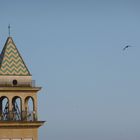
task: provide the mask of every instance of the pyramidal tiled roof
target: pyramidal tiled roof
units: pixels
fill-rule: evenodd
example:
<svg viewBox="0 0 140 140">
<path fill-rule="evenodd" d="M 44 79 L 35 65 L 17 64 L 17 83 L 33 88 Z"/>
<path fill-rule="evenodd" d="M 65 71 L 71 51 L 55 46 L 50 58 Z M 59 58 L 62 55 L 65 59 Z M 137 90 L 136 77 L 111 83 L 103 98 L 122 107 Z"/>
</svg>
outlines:
<svg viewBox="0 0 140 140">
<path fill-rule="evenodd" d="M 11 37 L 8 37 L 3 49 L 0 55 L 0 75 L 4 75 L 19 76 L 29 76 L 30 74 L 30 73 L 23 60 Z"/>
</svg>

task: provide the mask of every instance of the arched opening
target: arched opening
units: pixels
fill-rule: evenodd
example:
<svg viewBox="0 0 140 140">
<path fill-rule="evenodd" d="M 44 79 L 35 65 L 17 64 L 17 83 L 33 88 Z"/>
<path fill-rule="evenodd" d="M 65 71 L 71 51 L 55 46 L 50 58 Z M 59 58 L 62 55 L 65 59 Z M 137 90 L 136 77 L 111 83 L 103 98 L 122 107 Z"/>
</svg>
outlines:
<svg viewBox="0 0 140 140">
<path fill-rule="evenodd" d="M 12 120 L 21 120 L 22 116 L 21 118 L 22 106 L 22 101 L 20 97 L 16 96 L 14 98 L 13 96 L 12 103 Z"/>
<path fill-rule="evenodd" d="M 25 98 L 25 110 L 28 112 L 34 111 L 35 109 L 34 105 L 34 101 L 33 97 L 29 96 Z"/>
<path fill-rule="evenodd" d="M 9 119 L 9 100 L 6 96 L 2 96 L 1 98 L 0 96 L 0 120 L 4 120 L 2 121 L 7 120 Z"/>
<path fill-rule="evenodd" d="M 28 121 L 32 121 L 37 119 L 35 109 L 34 98 L 30 96 L 29 96 L 25 98 L 25 106 L 26 118 Z"/>
</svg>

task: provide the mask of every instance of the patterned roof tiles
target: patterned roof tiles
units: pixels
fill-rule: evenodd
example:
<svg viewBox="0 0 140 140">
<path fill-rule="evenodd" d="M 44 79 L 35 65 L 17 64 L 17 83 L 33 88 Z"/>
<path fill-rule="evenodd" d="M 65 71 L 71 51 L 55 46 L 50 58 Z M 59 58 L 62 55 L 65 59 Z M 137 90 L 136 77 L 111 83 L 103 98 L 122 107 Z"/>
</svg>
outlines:
<svg viewBox="0 0 140 140">
<path fill-rule="evenodd" d="M 8 37 L 3 49 L 1 54 L 0 57 L 0 75 L 6 75 L 21 76 L 29 76 L 30 74 L 30 73 L 22 58 L 11 37 Z"/>
</svg>

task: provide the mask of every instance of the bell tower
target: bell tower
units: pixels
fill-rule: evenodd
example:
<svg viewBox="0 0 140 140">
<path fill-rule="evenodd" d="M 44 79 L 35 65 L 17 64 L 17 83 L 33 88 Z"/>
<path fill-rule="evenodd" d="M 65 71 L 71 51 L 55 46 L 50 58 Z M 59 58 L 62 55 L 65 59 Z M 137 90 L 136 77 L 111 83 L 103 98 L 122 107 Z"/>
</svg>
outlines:
<svg viewBox="0 0 140 140">
<path fill-rule="evenodd" d="M 22 58 L 16 46 L 13 41 L 12 37 L 8 37 L 6 42 L 0 55 L 0 140 L 38 140 L 38 128 L 43 125 L 44 121 L 40 121 L 38 120 L 37 109 L 37 92 L 42 88 L 40 87 L 36 87 L 35 85 L 35 81 L 32 80 L 32 76 Z"/>
</svg>

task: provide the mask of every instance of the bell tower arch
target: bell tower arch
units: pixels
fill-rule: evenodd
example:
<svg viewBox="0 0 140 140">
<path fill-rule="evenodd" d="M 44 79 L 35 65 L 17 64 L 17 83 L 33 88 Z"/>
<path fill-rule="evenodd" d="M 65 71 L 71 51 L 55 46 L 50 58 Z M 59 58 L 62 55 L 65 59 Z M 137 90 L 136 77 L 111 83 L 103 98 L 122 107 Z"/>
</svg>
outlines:
<svg viewBox="0 0 140 140">
<path fill-rule="evenodd" d="M 40 87 L 36 87 L 34 83 L 36 83 L 32 80 L 32 76 L 30 73 L 19 52 L 16 46 L 13 41 L 12 37 L 8 37 L 0 56 L 0 140 L 38 140 L 38 128 L 43 125 L 44 121 L 40 121 L 38 120 L 37 105 L 37 92 L 42 88 Z"/>
</svg>

